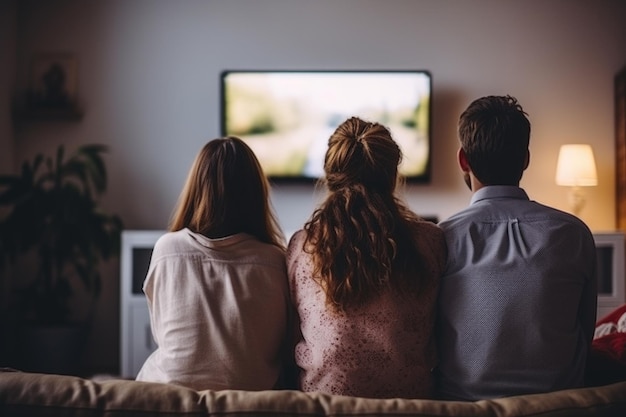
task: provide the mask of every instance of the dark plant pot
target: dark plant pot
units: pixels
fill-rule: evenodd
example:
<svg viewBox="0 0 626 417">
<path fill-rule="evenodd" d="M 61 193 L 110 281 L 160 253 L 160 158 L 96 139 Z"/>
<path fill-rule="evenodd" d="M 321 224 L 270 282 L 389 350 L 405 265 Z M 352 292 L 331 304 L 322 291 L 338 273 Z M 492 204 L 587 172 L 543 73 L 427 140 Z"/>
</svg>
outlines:
<svg viewBox="0 0 626 417">
<path fill-rule="evenodd" d="M 22 370 L 32 372 L 71 375 L 80 375 L 81 362 L 87 338 L 87 325 L 55 325 L 53 326 L 25 326 L 18 330 L 18 362 Z"/>
</svg>

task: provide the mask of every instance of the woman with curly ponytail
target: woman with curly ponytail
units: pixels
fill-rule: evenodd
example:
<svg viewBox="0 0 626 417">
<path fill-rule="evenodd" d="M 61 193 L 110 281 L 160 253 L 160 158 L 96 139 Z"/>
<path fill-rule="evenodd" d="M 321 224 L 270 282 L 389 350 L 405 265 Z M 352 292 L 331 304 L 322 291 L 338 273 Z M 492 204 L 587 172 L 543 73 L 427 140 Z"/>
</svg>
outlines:
<svg viewBox="0 0 626 417">
<path fill-rule="evenodd" d="M 300 320 L 301 337 L 295 347 L 296 362 L 300 370 L 299 383 L 302 390 L 375 398 L 429 398 L 432 394 L 431 370 L 435 365 L 436 356 L 433 338 L 434 309 L 440 276 L 444 267 L 446 248 L 442 232 L 435 224 L 423 220 L 409 209 L 396 195 L 401 151 L 385 126 L 353 117 L 342 123 L 330 137 L 324 165 L 327 197 L 301 230 L 295 233 L 288 246 L 287 263 L 291 296 Z"/>
</svg>

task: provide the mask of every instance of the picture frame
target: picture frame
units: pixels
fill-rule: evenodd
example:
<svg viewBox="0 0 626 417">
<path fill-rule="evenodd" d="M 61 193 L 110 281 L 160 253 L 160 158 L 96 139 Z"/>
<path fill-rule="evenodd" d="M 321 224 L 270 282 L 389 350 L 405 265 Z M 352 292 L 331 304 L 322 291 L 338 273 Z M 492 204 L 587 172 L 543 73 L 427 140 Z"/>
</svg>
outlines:
<svg viewBox="0 0 626 417">
<path fill-rule="evenodd" d="M 616 225 L 619 230 L 626 231 L 626 67 L 615 76 L 615 136 L 616 190 Z"/>
<path fill-rule="evenodd" d="M 60 53 L 53 53 L 49 54 L 39 54 L 34 57 L 31 63 L 28 96 L 28 104 L 31 109 L 71 109 L 77 107 L 78 97 L 78 65 L 76 57 L 70 54 Z"/>
</svg>

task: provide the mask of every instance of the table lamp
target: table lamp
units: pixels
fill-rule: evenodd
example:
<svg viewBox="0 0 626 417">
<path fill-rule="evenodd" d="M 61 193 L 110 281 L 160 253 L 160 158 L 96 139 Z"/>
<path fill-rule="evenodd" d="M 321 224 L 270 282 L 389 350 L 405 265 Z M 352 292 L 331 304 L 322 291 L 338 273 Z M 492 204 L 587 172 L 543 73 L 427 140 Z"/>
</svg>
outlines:
<svg viewBox="0 0 626 417">
<path fill-rule="evenodd" d="M 567 186 L 571 187 L 568 197 L 570 206 L 573 214 L 577 217 L 585 204 L 585 198 L 581 187 L 597 185 L 597 174 L 593 151 L 590 145 L 584 144 L 567 144 L 561 146 L 558 157 L 556 176 L 556 184 L 562 186 Z"/>
</svg>

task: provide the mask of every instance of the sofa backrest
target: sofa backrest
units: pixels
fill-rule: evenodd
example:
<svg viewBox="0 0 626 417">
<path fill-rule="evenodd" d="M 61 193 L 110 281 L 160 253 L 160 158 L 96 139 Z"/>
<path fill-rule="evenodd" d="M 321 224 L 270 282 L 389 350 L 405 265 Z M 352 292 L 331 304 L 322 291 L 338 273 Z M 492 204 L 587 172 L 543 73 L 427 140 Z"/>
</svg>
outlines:
<svg viewBox="0 0 626 417">
<path fill-rule="evenodd" d="M 0 416 L 6 417 L 21 416 L 51 416 L 116 417 L 157 415 L 161 417 L 208 416 L 224 417 L 271 416 L 341 417 L 372 416 L 483 416 L 487 417 L 558 416 L 626 416 L 626 382 L 593 388 L 587 388 L 472 402 L 395 399 L 371 399 L 289 391 L 195 391 L 174 385 L 121 380 L 96 381 L 69 376 L 15 372 L 0 372 Z"/>
</svg>

